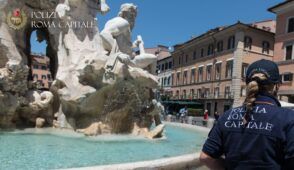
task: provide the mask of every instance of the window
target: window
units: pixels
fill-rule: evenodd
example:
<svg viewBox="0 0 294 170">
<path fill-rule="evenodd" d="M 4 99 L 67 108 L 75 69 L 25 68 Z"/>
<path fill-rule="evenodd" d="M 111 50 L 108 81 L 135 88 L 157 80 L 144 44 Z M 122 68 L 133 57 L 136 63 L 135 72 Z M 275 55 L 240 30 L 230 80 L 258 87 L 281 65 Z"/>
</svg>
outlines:
<svg viewBox="0 0 294 170">
<path fill-rule="evenodd" d="M 174 73 L 172 73 L 171 76 L 171 81 L 172 85 L 176 85 L 173 83 L 176 83 L 172 80 L 174 80 Z"/>
<path fill-rule="evenodd" d="M 33 79 L 36 80 L 38 79 L 38 75 L 37 74 L 33 74 Z"/>
<path fill-rule="evenodd" d="M 46 80 L 47 76 L 46 78 L 46 75 L 42 75 L 42 79 L 45 80 Z"/>
<path fill-rule="evenodd" d="M 243 63 L 242 66 L 242 78 L 245 78 L 246 76 L 246 74 L 249 64 L 245 63 Z"/>
<path fill-rule="evenodd" d="M 202 98 L 202 90 L 201 89 L 197 89 L 197 98 Z"/>
<path fill-rule="evenodd" d="M 211 89 L 207 88 L 206 87 L 204 97 L 207 98 L 211 97 L 210 96 L 210 90 Z"/>
<path fill-rule="evenodd" d="M 251 50 L 252 46 L 252 38 L 248 36 L 245 36 L 244 39 L 244 48 L 247 49 Z"/>
<path fill-rule="evenodd" d="M 171 76 L 169 76 L 167 80 L 167 86 L 170 86 L 171 80 Z"/>
<path fill-rule="evenodd" d="M 187 54 L 186 53 L 185 62 L 188 63 L 189 55 Z"/>
<path fill-rule="evenodd" d="M 195 90 L 194 89 L 190 89 L 190 99 L 194 99 L 195 97 Z"/>
<path fill-rule="evenodd" d="M 38 69 L 39 68 L 38 65 L 33 65 L 34 70 L 35 69 Z"/>
<path fill-rule="evenodd" d="M 293 52 L 293 45 L 290 45 L 286 46 L 286 60 L 292 60 Z"/>
<path fill-rule="evenodd" d="M 187 71 L 184 71 L 183 79 L 183 83 L 184 85 L 187 84 Z"/>
<path fill-rule="evenodd" d="M 181 65 L 181 57 L 179 57 L 178 60 L 179 65 Z"/>
<path fill-rule="evenodd" d="M 236 37 L 232 36 L 230 37 L 229 37 L 228 41 L 228 45 L 227 49 L 230 50 L 228 49 L 233 49 L 235 46 L 235 38 Z"/>
<path fill-rule="evenodd" d="M 183 90 L 183 94 L 182 98 L 185 99 L 187 98 L 187 95 L 186 90 Z"/>
<path fill-rule="evenodd" d="M 191 69 L 191 78 L 190 81 L 191 79 L 191 84 L 195 82 L 195 69 Z"/>
<path fill-rule="evenodd" d="M 166 86 L 167 84 L 167 78 L 165 76 L 163 86 Z"/>
<path fill-rule="evenodd" d="M 164 78 L 161 78 L 161 85 L 163 88 L 164 84 Z"/>
<path fill-rule="evenodd" d="M 201 57 L 204 57 L 204 49 L 202 47 L 201 52 Z"/>
<path fill-rule="evenodd" d="M 171 61 L 167 64 L 169 65 L 168 68 L 171 69 L 172 69 L 172 62 Z"/>
<path fill-rule="evenodd" d="M 176 85 L 179 85 L 180 79 L 180 74 L 182 73 L 178 72 L 177 74 Z"/>
<path fill-rule="evenodd" d="M 161 67 L 161 71 L 164 71 L 164 64 L 162 64 Z"/>
<path fill-rule="evenodd" d="M 215 66 L 215 78 L 216 80 L 220 80 L 221 76 L 221 63 L 217 63 Z"/>
<path fill-rule="evenodd" d="M 214 112 L 217 112 L 218 104 L 218 102 L 215 102 L 214 108 Z"/>
<path fill-rule="evenodd" d="M 193 60 L 197 59 L 196 58 L 196 51 L 194 51 L 193 54 Z"/>
<path fill-rule="evenodd" d="M 207 67 L 207 71 L 206 69 L 207 73 L 206 80 L 209 81 L 211 80 L 211 75 L 212 65 L 208 65 Z"/>
<path fill-rule="evenodd" d="M 198 70 L 198 82 L 202 82 L 203 78 L 203 67 L 199 67 Z"/>
<path fill-rule="evenodd" d="M 41 68 L 42 70 L 46 70 L 48 68 L 45 66 L 41 66 Z"/>
<path fill-rule="evenodd" d="M 230 98 L 230 94 L 231 96 L 230 91 L 230 86 L 226 86 L 228 87 L 225 87 L 225 98 Z"/>
<path fill-rule="evenodd" d="M 270 47 L 270 43 L 267 41 L 263 41 L 262 44 L 262 53 L 270 54 L 269 53 Z"/>
<path fill-rule="evenodd" d="M 176 97 L 179 98 L 179 90 L 177 90 L 176 93 Z"/>
<path fill-rule="evenodd" d="M 285 73 L 283 74 L 282 75 L 282 81 L 283 83 L 290 82 L 293 80 L 293 73 Z"/>
<path fill-rule="evenodd" d="M 294 32 L 294 17 L 293 17 L 289 19 L 288 22 L 288 33 Z"/>
<path fill-rule="evenodd" d="M 217 52 L 222 52 L 223 50 L 223 41 L 219 41 L 217 44 Z"/>
<path fill-rule="evenodd" d="M 208 46 L 207 53 L 208 56 L 213 54 L 214 52 L 214 46 L 215 45 L 211 44 Z"/>
<path fill-rule="evenodd" d="M 227 61 L 226 70 L 226 78 L 232 78 L 233 68 L 233 61 Z"/>
<path fill-rule="evenodd" d="M 214 92 L 214 98 L 218 98 L 219 96 L 219 87 L 215 87 Z"/>
</svg>

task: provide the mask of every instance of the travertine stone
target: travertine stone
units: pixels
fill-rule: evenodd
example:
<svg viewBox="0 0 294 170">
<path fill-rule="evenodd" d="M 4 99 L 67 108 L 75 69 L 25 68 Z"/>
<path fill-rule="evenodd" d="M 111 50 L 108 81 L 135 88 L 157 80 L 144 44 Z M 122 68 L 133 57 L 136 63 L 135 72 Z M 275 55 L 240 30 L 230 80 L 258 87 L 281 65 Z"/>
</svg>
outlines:
<svg viewBox="0 0 294 170">
<path fill-rule="evenodd" d="M 236 44 L 236 49 L 234 52 L 233 70 L 232 85 L 232 91 L 234 100 L 233 107 L 237 107 L 241 105 L 242 105 L 242 101 L 240 99 L 242 76 L 242 61 L 243 53 L 244 42 L 243 44 L 244 38 L 244 32 L 240 31 L 241 32 L 237 32 L 235 36 Z"/>
<path fill-rule="evenodd" d="M 43 118 L 37 118 L 36 121 L 36 128 L 42 128 L 43 127 L 45 123 L 45 119 Z"/>
<path fill-rule="evenodd" d="M 134 26 L 137 8 L 134 4 L 123 4 L 118 16 L 108 22 L 100 35 L 97 25 L 97 12 L 104 14 L 110 10 L 105 0 L 100 0 L 98 4 L 96 0 L 69 0 L 61 1 L 55 0 L 51 1 L 43 0 L 10 0 L 1 2 L 0 35 L 0 127 L 27 126 L 43 127 L 44 123 L 57 128 L 77 129 L 87 135 L 97 135 L 103 133 L 132 133 L 135 122 L 139 128 L 147 132 L 154 120 L 159 127 L 160 123 L 159 114 L 160 110 L 158 104 L 154 99 L 153 89 L 157 86 L 157 77 L 151 74 L 154 70 L 156 62 L 156 56 L 144 52 L 144 43 L 140 35 L 132 45 L 131 40 L 131 31 Z M 31 24 L 37 21 L 61 23 L 74 22 L 86 22 L 91 23 L 89 27 L 83 28 L 45 27 L 37 29 L 37 42 L 47 41 L 46 55 L 50 58 L 50 70 L 55 80 L 52 85 L 50 91 L 42 92 L 37 89 L 36 82 L 32 81 L 30 69 L 32 61 L 29 50 L 30 44 L 30 34 L 34 29 Z M 20 9 L 25 9 L 26 13 L 46 11 L 55 12 L 57 17 L 37 19 L 28 14 L 26 26 L 18 30 L 11 29 L 5 22 L 7 14 L 14 10 L 16 3 Z M 140 50 L 140 55 L 132 56 L 132 48 L 137 46 Z M 122 28 L 118 34 L 114 35 L 113 28 Z M 154 131 L 150 133 L 152 138 L 161 132 Z"/>
</svg>

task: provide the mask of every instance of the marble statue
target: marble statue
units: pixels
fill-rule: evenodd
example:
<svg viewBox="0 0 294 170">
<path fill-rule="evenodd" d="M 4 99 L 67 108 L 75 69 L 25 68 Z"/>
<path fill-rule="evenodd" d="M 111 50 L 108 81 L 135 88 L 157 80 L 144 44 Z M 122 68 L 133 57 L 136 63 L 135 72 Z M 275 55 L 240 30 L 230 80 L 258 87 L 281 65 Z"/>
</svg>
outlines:
<svg viewBox="0 0 294 170">
<path fill-rule="evenodd" d="M 97 21 L 97 13 L 106 14 L 110 9 L 105 0 L 50 0 L 11 0 L 9 1 L 0 1 L 1 14 L 0 21 L 0 128 L 29 127 L 45 127 L 68 128 L 87 135 L 97 135 L 107 133 L 132 133 L 136 131 L 138 135 L 142 135 L 148 138 L 154 138 L 162 136 L 164 127 L 160 120 L 160 105 L 154 100 L 155 96 L 153 90 L 157 85 L 157 77 L 151 73 L 155 70 L 156 57 L 145 52 L 142 37 L 138 36 L 135 42 L 131 43 L 131 32 L 135 24 L 135 19 L 137 15 L 137 7 L 132 4 L 122 4 L 118 17 L 111 19 L 100 34 Z M 47 41 L 46 55 L 50 58 L 50 70 L 54 80 L 49 91 L 41 91 L 33 80 L 31 69 L 32 60 L 30 56 L 30 33 L 37 29 L 37 42 Z M 15 8 L 15 3 L 19 9 L 26 9 L 27 17 L 22 26 L 17 29 L 11 28 L 7 23 L 7 18 Z M 66 27 L 49 27 L 45 25 L 39 28 L 32 28 L 32 22 L 69 23 L 79 23 L 83 22 L 90 23 L 82 28 Z M 29 17 L 31 12 L 42 12 L 45 11 L 56 12 L 56 17 L 38 19 Z M 133 48 L 139 48 L 140 54 L 135 56 L 132 54 Z M 154 121 L 157 127 L 153 130 L 149 129 Z"/>
<path fill-rule="evenodd" d="M 138 36 L 136 41 L 133 44 L 131 41 L 131 36 L 132 30 L 135 25 L 135 21 L 137 14 L 137 7 L 132 4 L 127 3 L 122 5 L 121 6 L 120 11 L 117 17 L 110 20 L 106 23 L 104 28 L 100 34 L 102 38 L 103 46 L 110 56 L 110 57 L 115 58 L 117 57 L 121 62 L 126 63 L 132 66 L 142 68 L 144 69 L 150 65 L 152 65 L 152 69 L 148 71 L 155 73 L 156 69 L 156 65 L 157 57 L 154 55 L 145 53 L 143 43 L 142 37 Z M 137 47 L 140 49 L 140 55 L 133 56 L 133 48 Z M 113 68 L 115 64 L 110 62 L 115 60 L 115 59 L 110 59 L 108 63 L 109 68 Z"/>
</svg>

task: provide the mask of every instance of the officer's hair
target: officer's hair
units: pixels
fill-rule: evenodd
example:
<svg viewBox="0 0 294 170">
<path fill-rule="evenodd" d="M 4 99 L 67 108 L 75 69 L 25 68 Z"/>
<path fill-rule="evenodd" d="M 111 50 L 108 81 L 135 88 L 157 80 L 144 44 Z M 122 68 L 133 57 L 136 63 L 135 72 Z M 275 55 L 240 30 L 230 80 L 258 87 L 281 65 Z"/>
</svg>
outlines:
<svg viewBox="0 0 294 170">
<path fill-rule="evenodd" d="M 267 92 L 272 93 L 273 85 L 274 84 L 262 85 L 257 82 L 259 82 L 267 79 L 266 75 L 262 73 L 255 73 L 255 74 L 251 76 L 251 80 L 248 84 L 247 87 L 247 91 L 246 98 L 244 102 L 246 109 L 245 116 L 244 114 L 243 121 L 244 125 L 248 123 L 250 120 L 250 116 L 252 113 L 253 107 L 254 107 L 257 95 L 260 92 Z"/>
</svg>

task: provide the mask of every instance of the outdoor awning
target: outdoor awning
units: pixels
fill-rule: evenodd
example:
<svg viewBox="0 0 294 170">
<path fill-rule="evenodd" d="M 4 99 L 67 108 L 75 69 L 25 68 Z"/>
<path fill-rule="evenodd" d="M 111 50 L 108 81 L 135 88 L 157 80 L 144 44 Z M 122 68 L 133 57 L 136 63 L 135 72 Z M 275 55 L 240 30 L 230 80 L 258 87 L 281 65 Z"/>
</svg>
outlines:
<svg viewBox="0 0 294 170">
<path fill-rule="evenodd" d="M 278 95 L 286 95 L 284 96 L 290 95 L 294 95 L 294 90 L 279 90 Z"/>
<path fill-rule="evenodd" d="M 291 107 L 292 108 L 293 107 L 294 109 L 294 104 L 292 103 L 285 102 L 283 101 L 278 101 L 280 102 L 282 107 Z"/>
<path fill-rule="evenodd" d="M 202 105 L 202 104 L 197 102 L 191 101 L 174 101 L 170 100 L 172 101 L 163 101 L 160 103 L 165 104 L 173 104 L 188 105 Z"/>
</svg>

